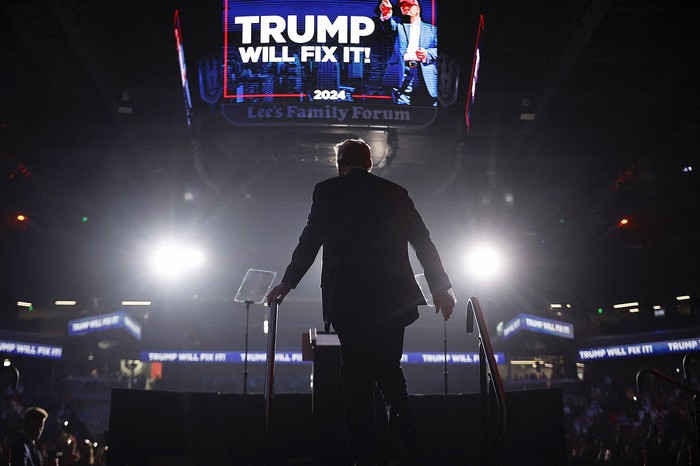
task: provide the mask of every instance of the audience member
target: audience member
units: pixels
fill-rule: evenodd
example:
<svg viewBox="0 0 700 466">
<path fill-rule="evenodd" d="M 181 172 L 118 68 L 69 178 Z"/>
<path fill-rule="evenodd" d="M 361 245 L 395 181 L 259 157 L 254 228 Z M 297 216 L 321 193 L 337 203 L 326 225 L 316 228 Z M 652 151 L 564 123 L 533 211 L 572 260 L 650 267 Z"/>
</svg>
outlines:
<svg viewBox="0 0 700 466">
<path fill-rule="evenodd" d="M 30 407 L 25 410 L 24 415 L 23 427 L 19 437 L 16 441 L 11 444 L 10 462 L 14 466 L 40 466 L 45 463 L 41 450 L 38 448 L 37 443 L 42 434 L 48 414 L 44 409 L 37 407 Z"/>
</svg>

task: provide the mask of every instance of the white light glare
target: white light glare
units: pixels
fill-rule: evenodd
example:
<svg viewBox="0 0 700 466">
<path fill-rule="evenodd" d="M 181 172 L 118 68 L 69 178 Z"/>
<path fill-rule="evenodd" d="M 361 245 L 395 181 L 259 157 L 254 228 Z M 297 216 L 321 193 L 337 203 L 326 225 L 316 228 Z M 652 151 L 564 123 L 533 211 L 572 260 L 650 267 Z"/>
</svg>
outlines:
<svg viewBox="0 0 700 466">
<path fill-rule="evenodd" d="M 28 308 L 32 307 L 32 303 L 30 302 L 18 301 L 16 305 L 19 307 L 24 307 Z"/>
<path fill-rule="evenodd" d="M 123 306 L 149 306 L 151 305 L 151 301 L 122 301 L 121 304 Z"/>
<path fill-rule="evenodd" d="M 614 303 L 613 308 L 617 309 L 633 307 L 639 306 L 639 303 L 637 302 L 629 302 L 627 303 L 615 304 Z"/>
<path fill-rule="evenodd" d="M 73 300 L 57 300 L 53 303 L 57 306 L 73 306 L 77 304 L 77 302 Z"/>
<path fill-rule="evenodd" d="M 467 267 L 470 274 L 476 278 L 485 280 L 492 279 L 499 275 L 503 267 L 503 261 L 502 256 L 498 250 L 490 245 L 483 244 L 476 246 L 467 257 Z"/>
<path fill-rule="evenodd" d="M 684 173 L 688 173 L 693 171 L 693 170 L 692 166 L 685 166 L 682 170 Z"/>
<path fill-rule="evenodd" d="M 8 367 L 11 366 L 11 361 L 8 359 L 4 359 L 3 364 L 4 367 Z"/>
<path fill-rule="evenodd" d="M 684 296 L 680 296 L 676 297 L 677 301 L 690 300 L 690 296 L 688 295 L 682 295 Z"/>
<path fill-rule="evenodd" d="M 151 263 L 155 272 L 164 277 L 169 278 L 174 278 L 189 270 L 198 268 L 202 266 L 205 260 L 204 253 L 196 247 L 188 246 L 173 242 L 167 242 L 159 246 L 153 253 L 151 257 Z"/>
</svg>

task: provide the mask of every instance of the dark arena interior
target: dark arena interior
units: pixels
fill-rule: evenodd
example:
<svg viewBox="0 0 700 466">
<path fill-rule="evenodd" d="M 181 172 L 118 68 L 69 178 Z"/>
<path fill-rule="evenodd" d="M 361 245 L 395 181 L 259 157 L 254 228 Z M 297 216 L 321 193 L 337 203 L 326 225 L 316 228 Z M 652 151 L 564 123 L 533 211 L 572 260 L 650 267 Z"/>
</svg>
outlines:
<svg viewBox="0 0 700 466">
<path fill-rule="evenodd" d="M 298 286 L 273 311 L 262 302 L 270 286 L 280 282 L 309 214 L 315 184 L 338 175 L 333 147 L 346 138 L 362 138 L 372 147 L 373 174 L 406 187 L 431 234 L 458 303 L 446 324 L 431 306 L 419 306 L 420 318 L 406 329 L 402 365 L 425 450 L 425 460 L 387 460 L 379 464 L 460 465 L 691 465 L 700 462 L 696 397 L 700 390 L 700 131 L 700 3 L 677 0 L 420 0 L 422 21 L 437 28 L 436 57 L 404 59 L 401 68 L 413 81 L 386 82 L 394 46 L 381 36 L 380 1 L 359 0 L 1 0 L 0 11 L 0 343 L 2 394 L 0 457 L 7 465 L 27 407 L 39 406 L 49 413 L 36 445 L 45 465 L 175 466 L 280 465 L 351 466 L 346 447 L 338 343 L 323 331 L 320 254 Z M 385 417 L 377 416 L 385 451 L 399 448 Z M 415 275 L 424 270 L 408 248 Z M 466 319 L 477 314 L 474 331 L 466 332 Z M 366 236 L 366 245 L 381 244 L 383 237 Z"/>
</svg>

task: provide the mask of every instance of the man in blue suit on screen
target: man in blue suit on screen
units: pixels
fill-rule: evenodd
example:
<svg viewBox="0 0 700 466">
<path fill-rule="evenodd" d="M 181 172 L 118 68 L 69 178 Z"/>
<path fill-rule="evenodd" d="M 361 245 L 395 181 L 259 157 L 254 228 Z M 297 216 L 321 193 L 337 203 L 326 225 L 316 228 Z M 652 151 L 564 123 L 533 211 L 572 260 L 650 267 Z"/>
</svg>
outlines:
<svg viewBox="0 0 700 466">
<path fill-rule="evenodd" d="M 379 6 L 381 27 L 384 32 L 394 44 L 393 52 L 389 60 L 383 82 L 393 88 L 396 103 L 405 105 L 432 106 L 437 105 L 437 28 L 431 24 L 421 21 L 421 8 L 418 0 L 399 0 L 398 5 L 402 16 L 394 16 L 391 0 L 382 0 Z"/>
</svg>

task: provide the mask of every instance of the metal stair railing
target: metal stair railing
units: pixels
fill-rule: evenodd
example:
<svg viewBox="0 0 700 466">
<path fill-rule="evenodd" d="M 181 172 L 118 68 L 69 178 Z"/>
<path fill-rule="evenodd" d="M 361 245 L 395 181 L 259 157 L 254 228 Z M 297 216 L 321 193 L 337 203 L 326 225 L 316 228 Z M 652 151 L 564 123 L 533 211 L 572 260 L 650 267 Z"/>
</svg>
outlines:
<svg viewBox="0 0 700 466">
<path fill-rule="evenodd" d="M 270 306 L 270 313 L 268 327 L 268 334 L 266 364 L 266 369 L 264 393 L 264 411 L 265 415 L 264 420 L 265 446 L 267 463 L 271 464 L 273 456 L 272 417 L 274 390 L 275 360 L 277 327 L 278 303 L 273 301 Z"/>
<path fill-rule="evenodd" d="M 479 352 L 482 438 L 481 447 L 481 460 L 479 464 L 486 465 L 493 465 L 497 464 L 496 451 L 505 434 L 506 420 L 506 397 L 485 321 L 479 302 L 476 297 L 471 297 L 467 303 L 466 318 L 466 333 L 473 333 L 476 320 Z"/>
</svg>

